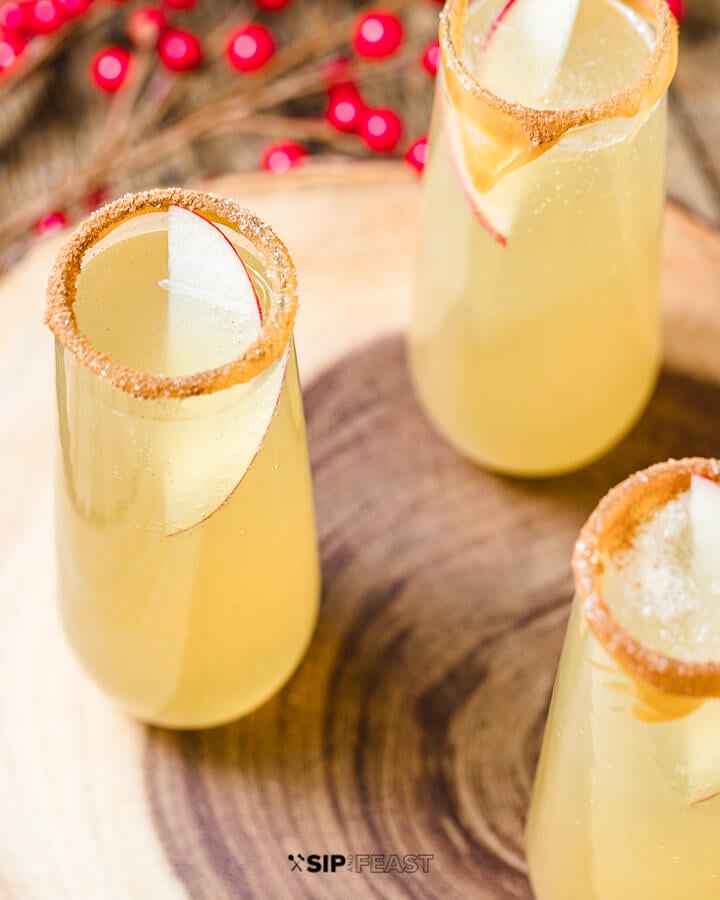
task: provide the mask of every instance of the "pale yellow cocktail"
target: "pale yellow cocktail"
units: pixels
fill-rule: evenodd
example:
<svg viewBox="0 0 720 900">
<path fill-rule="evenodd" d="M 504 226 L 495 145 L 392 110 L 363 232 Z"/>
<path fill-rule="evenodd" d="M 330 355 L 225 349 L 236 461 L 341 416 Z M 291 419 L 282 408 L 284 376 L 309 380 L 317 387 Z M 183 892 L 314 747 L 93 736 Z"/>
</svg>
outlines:
<svg viewBox="0 0 720 900">
<path fill-rule="evenodd" d="M 268 229 L 255 249 L 241 231 L 254 236 L 255 222 L 236 209 L 195 194 L 184 195 L 210 220 L 226 223 L 225 233 L 245 261 L 262 313 L 237 310 L 224 292 L 186 284 L 194 279 L 180 260 L 178 277 L 168 273 L 168 206 L 175 195 L 154 192 L 131 209 L 142 214 L 123 221 L 85 255 L 75 281 L 74 326 L 51 318 L 57 337 L 57 376 L 61 447 L 57 512 L 61 615 L 76 656 L 98 684 L 137 717 L 172 727 L 198 727 L 220 723 L 249 711 L 273 694 L 294 671 L 309 641 L 317 615 L 319 570 L 302 404 L 292 338 L 294 275 L 286 251 Z M 84 337 L 91 350 L 78 349 L 72 328 Z M 244 372 L 232 360 L 246 358 Z"/>
<path fill-rule="evenodd" d="M 636 475 L 607 496 L 579 537 L 574 563 L 577 591 L 556 682 L 528 820 L 527 849 L 531 880 L 537 900 L 717 900 L 720 884 L 720 586 L 720 461 L 689 460 L 663 464 Z"/>
<path fill-rule="evenodd" d="M 481 0 L 466 11 L 464 0 L 449 0 L 441 28 L 443 59 L 439 74 L 426 171 L 410 342 L 411 367 L 418 395 L 431 420 L 460 452 L 488 467 L 512 474 L 538 476 L 564 472 L 585 464 L 609 449 L 636 420 L 653 390 L 659 366 L 658 276 L 664 187 L 666 112 L 664 92 L 675 65 L 675 27 L 654 2 L 631 4 L 613 0 L 559 0 L 560 21 L 547 27 L 567 29 L 555 43 L 531 21 L 524 34 L 522 15 L 537 0 L 517 0 L 502 17 L 500 0 Z M 544 4 L 543 21 L 549 20 L 554 4 Z"/>
</svg>

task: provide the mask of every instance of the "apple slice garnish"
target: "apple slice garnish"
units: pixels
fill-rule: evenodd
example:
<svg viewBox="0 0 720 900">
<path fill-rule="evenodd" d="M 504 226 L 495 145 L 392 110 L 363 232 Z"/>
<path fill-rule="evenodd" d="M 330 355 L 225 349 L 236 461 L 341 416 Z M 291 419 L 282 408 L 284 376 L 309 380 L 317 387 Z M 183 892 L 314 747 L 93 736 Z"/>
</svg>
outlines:
<svg viewBox="0 0 720 900">
<path fill-rule="evenodd" d="M 477 75 L 485 87 L 509 100 L 533 107 L 545 101 L 558 76 L 571 39 L 579 7 L 579 0 L 553 0 L 552 4 L 544 0 L 509 0 L 491 25 L 480 56 L 480 68 Z"/>
<path fill-rule="evenodd" d="M 164 475 L 164 524 L 167 535 L 182 532 L 205 520 L 226 502 L 250 467 L 263 442 L 277 407 L 287 362 L 287 351 L 252 381 L 212 395 L 186 401 L 188 416 L 171 417 L 161 423 L 165 438 L 160 442 Z M 187 374 L 225 362 L 241 353 L 258 337 L 262 327 L 262 309 L 250 275 L 234 246 L 217 226 L 200 215 L 180 207 L 171 207 L 168 212 L 168 264 L 167 367 L 170 374 Z"/>
<path fill-rule="evenodd" d="M 259 333 L 262 323 L 262 308 L 247 268 L 232 243 L 217 226 L 197 213 L 178 206 L 171 206 L 168 211 L 168 286 L 170 293 L 169 315 L 174 312 L 177 302 L 189 298 L 230 311 L 234 318 L 240 317 L 248 323 L 250 333 L 254 326 L 255 334 L 249 337 L 248 344 Z"/>
<path fill-rule="evenodd" d="M 508 0 L 490 26 L 482 45 L 475 74 L 484 87 L 507 99 L 519 101 L 528 106 L 536 106 L 545 98 L 557 78 L 571 38 L 580 0 L 555 0 L 550 5 L 543 0 Z M 507 243 L 520 205 L 533 181 L 528 179 L 527 167 L 507 159 L 503 167 L 505 171 L 487 190 L 488 173 L 482 170 L 484 163 L 497 155 L 488 138 L 469 116 L 455 109 L 447 99 L 441 86 L 443 130 L 451 162 L 462 191 L 476 219 L 494 240 L 504 247 Z"/>
<path fill-rule="evenodd" d="M 481 192 L 474 186 L 464 148 L 469 143 L 483 141 L 482 136 L 479 129 L 466 119 L 464 131 L 462 133 L 458 114 L 443 94 L 441 99 L 440 108 L 442 131 L 451 165 L 460 189 L 476 220 L 499 245 L 505 246 L 512 219 L 507 216 L 508 209 L 512 212 L 512 204 L 493 202 L 492 195 L 496 195 L 502 183 L 488 192 Z"/>
<path fill-rule="evenodd" d="M 693 475 L 691 481 L 689 509 L 692 539 L 692 553 L 696 571 L 706 585 L 720 589 L 720 484 L 701 475 Z"/>
<path fill-rule="evenodd" d="M 694 570 L 703 587 L 711 592 L 720 588 L 720 484 L 707 477 L 694 474 L 691 479 L 689 503 L 692 555 Z M 694 807 L 717 799 L 720 794 L 720 747 L 715 737 L 717 730 L 717 711 L 712 704 L 705 703 L 688 721 L 685 735 L 688 802 Z"/>
</svg>

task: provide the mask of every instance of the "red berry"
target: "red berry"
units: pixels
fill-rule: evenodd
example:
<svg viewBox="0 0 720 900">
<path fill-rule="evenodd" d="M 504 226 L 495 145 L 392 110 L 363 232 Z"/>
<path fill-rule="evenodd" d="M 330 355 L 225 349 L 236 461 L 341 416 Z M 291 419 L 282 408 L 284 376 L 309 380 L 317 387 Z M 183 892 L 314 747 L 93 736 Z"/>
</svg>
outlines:
<svg viewBox="0 0 720 900">
<path fill-rule="evenodd" d="M 440 58 L 440 53 L 439 42 L 436 40 L 427 45 L 423 52 L 421 60 L 423 68 L 432 76 L 436 74 L 438 69 Z"/>
<path fill-rule="evenodd" d="M 25 23 L 25 13 L 20 3 L 10 0 L 0 5 L 0 27 L 4 30 L 15 32 L 20 32 L 24 29 Z"/>
<path fill-rule="evenodd" d="M 405 154 L 405 159 L 418 173 L 422 172 L 427 162 L 428 150 L 428 145 L 427 136 L 421 136 L 412 143 Z"/>
<path fill-rule="evenodd" d="M 324 77 L 328 88 L 345 84 L 350 83 L 352 79 L 351 62 L 347 57 L 335 57 L 324 64 L 323 69 Z"/>
<path fill-rule="evenodd" d="M 325 115 L 328 122 L 339 131 L 351 133 L 356 131 L 361 120 L 365 105 L 354 83 L 349 82 L 330 88 L 328 93 L 329 101 Z"/>
<path fill-rule="evenodd" d="M 401 45 L 403 37 L 403 27 L 400 19 L 394 14 L 377 10 L 365 14 L 356 20 L 353 30 L 353 44 L 357 53 L 364 57 L 378 59 L 392 55 Z"/>
<path fill-rule="evenodd" d="M 98 188 L 86 195 L 85 202 L 86 208 L 91 212 L 97 209 L 101 206 L 105 204 L 108 198 L 107 191 L 103 188 Z"/>
<path fill-rule="evenodd" d="M 401 119 L 394 110 L 387 108 L 366 109 L 358 129 L 360 135 L 370 149 L 380 153 L 385 153 L 393 151 L 399 142 L 402 135 L 403 125 Z"/>
<path fill-rule="evenodd" d="M 271 31 L 263 25 L 250 23 L 243 25 L 232 31 L 229 37 L 226 49 L 226 56 L 231 67 L 241 72 L 248 72 L 256 70 L 265 65 L 272 56 L 275 50 L 275 42 Z"/>
<path fill-rule="evenodd" d="M 22 38 L 11 32 L 0 31 L 0 75 L 12 69 L 22 54 L 25 44 Z"/>
<path fill-rule="evenodd" d="M 667 3 L 671 11 L 680 25 L 685 17 L 685 7 L 684 0 L 667 0 Z"/>
<path fill-rule="evenodd" d="M 292 0 L 255 0 L 257 7 L 266 12 L 274 12 L 279 11 L 286 7 Z"/>
<path fill-rule="evenodd" d="M 130 52 L 123 47 L 102 47 L 95 55 L 90 62 L 90 75 L 96 87 L 108 94 L 113 94 L 121 88 L 125 82 L 130 66 Z"/>
<path fill-rule="evenodd" d="M 25 25 L 29 33 L 33 35 L 47 35 L 55 32 L 62 26 L 64 19 L 60 6 L 53 0 L 30 0 L 25 9 Z"/>
<path fill-rule="evenodd" d="M 160 37 L 167 27 L 168 23 L 166 15 L 160 8 L 149 6 L 142 6 L 133 10 L 128 17 L 126 27 L 127 35 L 135 46 L 143 48 L 156 48 Z"/>
<path fill-rule="evenodd" d="M 55 0 L 66 20 L 78 17 L 84 14 L 90 7 L 92 0 Z"/>
<path fill-rule="evenodd" d="M 189 71 L 197 67 L 202 62 L 202 48 L 199 40 L 195 34 L 189 31 L 177 29 L 171 29 L 162 34 L 158 43 L 158 53 L 165 66 L 172 71 L 177 72 Z"/>
<path fill-rule="evenodd" d="M 121 88 L 127 77 L 131 60 L 131 54 L 126 48 L 115 46 L 107 46 L 99 50 L 91 60 L 90 69 L 93 83 L 101 90 L 107 93 L 114 93 Z"/>
<path fill-rule="evenodd" d="M 62 229 L 67 224 L 68 220 L 67 216 L 62 210 L 56 210 L 48 213 L 43 216 L 36 222 L 34 227 L 37 234 L 42 235 L 47 235 Z"/>
<path fill-rule="evenodd" d="M 196 5 L 197 0 L 164 0 L 165 5 L 170 8 L 176 10 L 186 10 L 191 8 Z"/>
<path fill-rule="evenodd" d="M 299 164 L 309 153 L 302 144 L 294 142 L 276 142 L 266 146 L 261 155 L 260 165 L 264 170 L 278 174 L 285 172 Z"/>
</svg>

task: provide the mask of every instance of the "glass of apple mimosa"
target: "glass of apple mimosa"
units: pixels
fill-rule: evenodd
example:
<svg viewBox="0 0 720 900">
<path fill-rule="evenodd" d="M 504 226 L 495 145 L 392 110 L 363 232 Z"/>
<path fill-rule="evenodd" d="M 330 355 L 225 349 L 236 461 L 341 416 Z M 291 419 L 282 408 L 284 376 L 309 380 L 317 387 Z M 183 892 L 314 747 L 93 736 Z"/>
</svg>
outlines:
<svg viewBox="0 0 720 900">
<path fill-rule="evenodd" d="M 423 192 L 423 205 L 410 340 L 410 363 L 418 395 L 432 421 L 462 454 L 497 471 L 524 476 L 542 476 L 569 471 L 598 457 L 622 437 L 642 411 L 655 384 L 660 354 L 657 302 L 660 234 L 664 195 L 666 92 L 676 64 L 677 28 L 664 0 L 477 0 L 448 0 L 440 21 L 441 58 Z"/>
<path fill-rule="evenodd" d="M 47 320 L 56 337 L 56 376 L 61 452 L 56 495 L 60 609 L 65 632 L 78 659 L 96 682 L 130 712 L 141 719 L 171 727 L 204 727 L 227 721 L 252 710 L 279 689 L 299 663 L 313 631 L 319 597 L 319 567 L 302 403 L 292 336 L 297 301 L 295 269 L 285 247 L 267 226 L 237 204 L 193 191 L 169 189 L 128 196 L 98 211 L 75 232 L 61 253 L 49 283 Z"/>
<path fill-rule="evenodd" d="M 527 848 L 531 880 L 537 900 L 681 900 L 715 900 L 720 894 L 720 606 L 720 460 L 692 459 L 662 463 L 633 476 L 606 495 L 580 534 L 573 559 L 577 590 L 555 686 L 528 819 Z"/>
</svg>

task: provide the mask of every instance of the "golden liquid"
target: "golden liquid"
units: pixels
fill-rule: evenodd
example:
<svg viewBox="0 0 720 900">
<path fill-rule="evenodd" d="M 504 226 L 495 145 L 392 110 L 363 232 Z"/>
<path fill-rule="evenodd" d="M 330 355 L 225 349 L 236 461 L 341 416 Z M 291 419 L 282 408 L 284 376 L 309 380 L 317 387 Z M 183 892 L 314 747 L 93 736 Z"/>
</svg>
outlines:
<svg viewBox="0 0 720 900">
<path fill-rule="evenodd" d="M 720 854 L 717 849 L 720 823 L 720 699 L 710 699 L 698 704 L 691 698 L 672 698 L 655 691 L 638 691 L 596 641 L 575 603 L 559 668 L 536 778 L 527 831 L 527 851 L 531 880 L 537 900 L 716 900 L 720 895 Z M 656 714 L 647 716 L 649 702 Z"/>
<path fill-rule="evenodd" d="M 57 379 L 62 456 L 59 474 L 57 517 L 61 615 L 68 638 L 80 662 L 98 684 L 136 717 L 171 727 L 201 727 L 221 723 L 248 712 L 271 696 L 294 671 L 310 639 L 316 618 L 319 590 L 319 570 L 302 404 L 295 358 L 292 347 L 275 415 L 257 455 L 239 483 L 206 462 L 226 459 L 231 476 L 233 435 L 253 413 L 252 398 L 243 386 L 188 400 L 138 400 L 116 390 L 92 374 L 58 344 Z M 96 346 L 118 361 L 146 371 L 166 371 L 166 362 L 187 372 L 225 361 L 237 350 L 231 327 L 218 312 L 197 330 L 195 344 L 187 343 L 186 367 L 166 348 L 167 296 L 157 282 L 166 275 L 166 232 L 156 231 L 137 235 L 108 247 L 88 262 L 78 282 L 78 323 Z M 194 471 L 179 464 L 190 447 Z M 256 273 L 255 283 L 262 292 L 262 277 Z"/>
<path fill-rule="evenodd" d="M 553 149 L 502 179 L 486 196 L 491 206 L 496 190 L 515 191 L 512 221 L 503 247 L 476 219 L 458 181 L 441 121 L 444 92 L 439 80 L 425 179 L 409 360 L 418 394 L 432 421 L 459 451 L 481 464 L 512 474 L 538 476 L 569 471 L 598 457 L 623 436 L 645 406 L 656 379 L 661 354 L 657 306 L 661 218 L 664 193 L 666 110 L 662 100 L 641 123 L 622 119 L 601 122 L 564 136 Z M 586 0 L 557 80 L 545 105 L 573 105 L 592 100 L 632 80 L 648 55 L 647 37 L 619 3 Z M 479 11 L 468 27 L 486 25 L 492 3 L 479 3 L 471 9 Z"/>
</svg>

